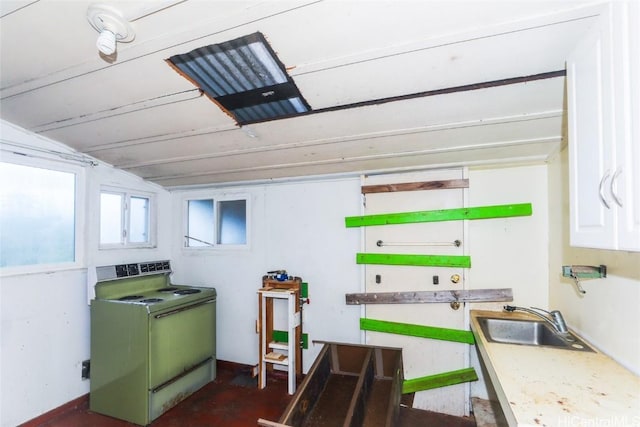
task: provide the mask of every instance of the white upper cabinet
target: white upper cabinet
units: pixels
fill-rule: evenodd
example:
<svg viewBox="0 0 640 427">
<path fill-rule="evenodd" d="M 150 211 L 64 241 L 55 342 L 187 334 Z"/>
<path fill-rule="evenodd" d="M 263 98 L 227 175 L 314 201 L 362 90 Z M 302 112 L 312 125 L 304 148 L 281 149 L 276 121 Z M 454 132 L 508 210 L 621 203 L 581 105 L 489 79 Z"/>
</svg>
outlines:
<svg viewBox="0 0 640 427">
<path fill-rule="evenodd" d="M 589 32 L 567 59 L 567 77 L 570 180 L 570 233 L 571 245 L 583 247 L 640 251 L 640 65 L 640 1 L 615 1 L 607 4 Z"/>
</svg>

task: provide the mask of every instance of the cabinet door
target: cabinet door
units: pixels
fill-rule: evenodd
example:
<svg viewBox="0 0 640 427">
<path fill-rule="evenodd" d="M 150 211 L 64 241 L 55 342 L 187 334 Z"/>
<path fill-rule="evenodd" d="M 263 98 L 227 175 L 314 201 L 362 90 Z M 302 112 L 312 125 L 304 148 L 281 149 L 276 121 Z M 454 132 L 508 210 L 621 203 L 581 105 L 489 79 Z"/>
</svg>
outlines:
<svg viewBox="0 0 640 427">
<path fill-rule="evenodd" d="M 618 32 L 614 33 L 614 45 L 620 47 L 620 53 L 615 56 L 614 67 L 622 70 L 616 81 L 616 94 L 621 95 L 621 102 L 616 117 L 618 121 L 617 128 L 620 129 L 616 137 L 617 146 L 616 157 L 616 178 L 613 182 L 612 187 L 618 213 L 618 249 L 640 251 L 640 64 L 640 2 L 616 3 L 613 8 L 616 19 Z"/>
<path fill-rule="evenodd" d="M 615 216 L 611 212 L 614 202 L 611 198 L 608 189 L 614 172 L 613 168 L 613 94 L 611 68 L 610 12 L 608 5 L 594 24 L 589 33 L 571 54 L 567 61 L 567 87 L 568 103 L 570 183 L 570 237 L 571 245 L 578 246 L 613 249 L 617 245 Z"/>
</svg>

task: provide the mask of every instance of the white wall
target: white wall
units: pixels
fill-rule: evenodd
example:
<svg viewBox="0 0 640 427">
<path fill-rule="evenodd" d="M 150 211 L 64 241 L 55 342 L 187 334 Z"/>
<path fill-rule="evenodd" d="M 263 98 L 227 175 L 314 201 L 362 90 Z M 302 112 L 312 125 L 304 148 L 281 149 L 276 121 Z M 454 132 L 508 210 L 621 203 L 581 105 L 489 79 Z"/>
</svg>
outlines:
<svg viewBox="0 0 640 427">
<path fill-rule="evenodd" d="M 491 169 L 470 169 L 469 174 L 468 206 L 480 206 L 524 203 L 532 203 L 532 216 L 468 221 L 468 232 L 467 243 L 471 260 L 471 267 L 468 271 L 467 284 L 469 289 L 498 288 L 512 288 L 514 297 L 513 305 L 548 308 L 548 288 L 547 284 L 549 272 L 548 249 L 548 227 L 547 168 L 545 164 L 523 166 L 503 167 Z M 479 381 L 471 383 L 471 395 L 488 399 L 491 395 L 491 387 L 486 385 L 475 347 L 471 347 L 471 364 L 479 375 Z M 502 303 L 469 303 L 469 309 L 501 310 L 506 303 Z"/>
<path fill-rule="evenodd" d="M 261 286 L 262 277 L 268 270 L 283 269 L 309 283 L 310 304 L 304 306 L 303 331 L 309 335 L 309 340 L 324 340 L 346 342 L 360 342 L 359 326 L 360 308 L 345 305 L 345 294 L 360 291 L 360 268 L 354 261 L 360 242 L 359 230 L 345 228 L 344 217 L 360 214 L 360 183 L 358 178 L 294 182 L 233 188 L 173 192 L 175 282 L 215 287 L 218 293 L 217 338 L 217 359 L 252 365 L 258 363 L 258 339 L 255 326 L 257 315 L 257 291 Z M 250 194 L 251 198 L 250 248 L 246 250 L 224 251 L 190 251 L 182 248 L 183 237 L 182 211 L 185 198 L 202 197 L 218 197 L 232 193 Z M 307 371 L 322 346 L 310 344 L 309 349 L 303 352 L 303 369 Z"/>
<path fill-rule="evenodd" d="M 86 168 L 86 184 L 81 209 L 87 210 L 86 227 L 81 231 L 85 246 L 83 253 L 77 254 L 84 260 L 80 268 L 31 274 L 5 275 L 0 277 L 0 307 L 1 329 L 0 374 L 0 426 L 15 426 L 88 393 L 89 381 L 81 379 L 81 363 L 90 357 L 90 322 L 87 301 L 87 264 L 96 265 L 170 258 L 168 225 L 171 224 L 170 197 L 168 192 L 123 172 L 102 165 Z M 113 185 L 157 193 L 160 216 L 158 247 L 153 249 L 99 251 L 97 247 L 98 236 L 99 188 L 101 184 Z M 27 133 L 13 125 L 0 121 L 0 134 L 3 139 L 30 146 L 68 152 L 64 146 Z"/>
<path fill-rule="evenodd" d="M 360 307 L 344 305 L 344 293 L 360 291 L 360 268 L 355 265 L 355 254 L 360 246 L 360 230 L 344 228 L 344 216 L 359 215 L 361 198 L 358 179 L 298 182 L 263 186 L 174 192 L 175 248 L 173 257 L 177 281 L 217 287 L 218 295 L 218 358 L 246 364 L 257 364 L 258 352 L 255 322 L 257 315 L 257 289 L 266 270 L 283 268 L 309 282 L 312 305 L 305 307 L 304 331 L 313 339 L 352 342 L 360 341 L 359 323 Z M 548 234 L 547 165 L 492 168 L 470 170 L 469 206 L 527 203 L 533 204 L 533 216 L 474 221 L 469 222 L 467 243 L 472 262 L 467 279 L 470 289 L 495 288 L 513 288 L 515 304 L 548 307 Z M 252 194 L 252 234 L 251 249 L 244 252 L 187 252 L 180 247 L 182 233 L 181 214 L 185 198 L 233 194 Z M 303 354 L 305 370 L 309 368 L 318 349 Z M 471 308 L 501 309 L 503 303 L 472 304 Z M 483 380 L 474 385 L 476 395 L 487 395 Z"/>
<path fill-rule="evenodd" d="M 490 169 L 470 169 L 469 174 L 469 206 L 481 206 L 526 203 L 532 203 L 532 216 L 469 221 L 469 235 L 468 242 L 472 264 L 468 274 L 468 284 L 470 289 L 494 288 L 513 288 L 514 300 L 512 304 L 526 306 L 548 307 L 548 227 L 547 168 L 545 164 L 505 167 Z M 474 304 L 471 309 L 501 309 L 504 303 Z"/>
<path fill-rule="evenodd" d="M 569 216 L 568 157 L 566 149 L 550 163 L 549 193 L 550 201 L 550 261 L 549 286 L 551 306 L 561 310 L 569 325 L 580 333 L 603 352 L 609 355 L 627 368 L 640 375 L 640 288 L 640 253 L 636 252 L 612 251 L 569 247 Z M 587 292 L 583 295 L 577 292 L 572 280 L 561 277 L 562 265 L 602 265 L 607 265 L 607 277 L 602 279 L 586 279 L 581 281 L 581 285 Z"/>
</svg>

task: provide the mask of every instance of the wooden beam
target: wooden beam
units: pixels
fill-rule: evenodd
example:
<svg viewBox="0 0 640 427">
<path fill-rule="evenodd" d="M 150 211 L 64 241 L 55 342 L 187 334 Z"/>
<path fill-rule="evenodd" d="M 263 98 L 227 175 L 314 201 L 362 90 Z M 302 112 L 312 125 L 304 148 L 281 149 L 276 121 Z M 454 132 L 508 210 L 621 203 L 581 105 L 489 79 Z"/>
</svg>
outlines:
<svg viewBox="0 0 640 427">
<path fill-rule="evenodd" d="M 511 288 L 504 288 L 500 289 L 455 290 L 441 291 L 418 291 L 398 292 L 356 293 L 346 294 L 346 305 L 373 304 L 400 304 L 433 303 L 468 302 L 508 302 L 513 301 L 513 292 Z"/>
<path fill-rule="evenodd" d="M 471 264 L 469 256 L 446 255 L 428 255 L 406 254 L 389 254 L 367 253 L 356 253 L 356 264 L 363 264 L 392 265 L 422 266 L 430 266 L 453 267 L 469 268 Z"/>
<path fill-rule="evenodd" d="M 393 184 L 369 185 L 361 187 L 361 193 L 364 194 L 380 193 L 404 191 L 416 191 L 427 190 L 469 188 L 469 179 L 455 179 L 453 180 L 430 181 L 424 182 L 401 183 Z"/>
<path fill-rule="evenodd" d="M 477 374 L 473 368 L 466 368 L 458 370 L 404 381 L 402 390 L 403 394 L 412 393 L 418 391 L 433 389 L 466 382 L 474 381 L 478 380 Z"/>
<path fill-rule="evenodd" d="M 459 86 L 443 88 L 409 94 L 400 95 L 339 105 L 315 109 L 298 115 L 315 114 L 346 109 L 357 108 L 374 105 L 379 105 L 390 102 L 394 102 L 425 97 L 490 88 L 539 80 L 566 76 L 566 70 L 562 69 L 557 71 L 545 72 L 532 75 L 522 76 L 490 81 L 475 83 Z"/>
<path fill-rule="evenodd" d="M 486 219 L 522 216 L 528 216 L 532 215 L 532 207 L 531 203 L 485 206 L 425 211 L 383 214 L 360 216 L 346 217 L 345 222 L 346 228 L 355 227 L 414 223 L 431 222 Z"/>
<path fill-rule="evenodd" d="M 362 330 L 389 333 L 409 336 L 470 344 L 474 344 L 475 340 L 472 332 L 464 330 L 427 326 L 394 322 L 364 318 L 360 318 L 360 329 Z"/>
</svg>

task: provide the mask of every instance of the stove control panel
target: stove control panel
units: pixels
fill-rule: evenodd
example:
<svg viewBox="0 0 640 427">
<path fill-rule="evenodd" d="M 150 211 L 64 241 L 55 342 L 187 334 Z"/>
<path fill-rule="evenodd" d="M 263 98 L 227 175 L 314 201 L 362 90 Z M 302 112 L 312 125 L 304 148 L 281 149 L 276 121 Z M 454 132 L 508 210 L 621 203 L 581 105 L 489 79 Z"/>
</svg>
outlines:
<svg viewBox="0 0 640 427">
<path fill-rule="evenodd" d="M 131 264 L 122 264 L 107 266 L 102 266 L 96 267 L 96 275 L 98 281 L 103 281 L 148 275 L 153 274 L 171 273 L 170 261 L 166 260 L 162 261 L 147 262 Z"/>
</svg>

